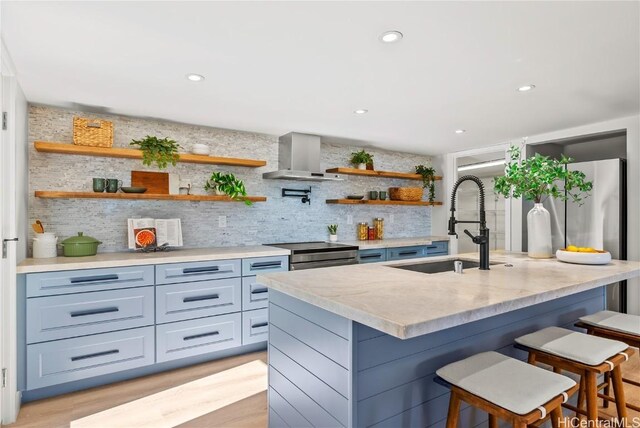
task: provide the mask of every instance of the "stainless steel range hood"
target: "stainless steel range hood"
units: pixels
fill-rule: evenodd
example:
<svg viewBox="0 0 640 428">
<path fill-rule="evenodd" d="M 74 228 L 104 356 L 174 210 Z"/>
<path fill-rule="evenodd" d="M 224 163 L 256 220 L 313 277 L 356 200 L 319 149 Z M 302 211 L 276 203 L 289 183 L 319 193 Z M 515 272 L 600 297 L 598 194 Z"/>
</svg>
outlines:
<svg viewBox="0 0 640 428">
<path fill-rule="evenodd" d="M 321 172 L 320 167 L 321 137 L 313 135 L 292 132 L 279 137 L 278 170 L 262 174 L 264 179 L 282 179 L 306 181 L 341 181 L 345 178 L 338 174 Z"/>
</svg>

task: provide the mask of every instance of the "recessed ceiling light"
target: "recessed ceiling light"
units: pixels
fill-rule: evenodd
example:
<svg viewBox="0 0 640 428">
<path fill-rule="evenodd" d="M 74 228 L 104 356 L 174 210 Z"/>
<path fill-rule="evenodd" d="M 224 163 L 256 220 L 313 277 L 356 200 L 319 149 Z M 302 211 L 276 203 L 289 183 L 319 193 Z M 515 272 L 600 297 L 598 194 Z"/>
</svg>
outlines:
<svg viewBox="0 0 640 428">
<path fill-rule="evenodd" d="M 459 129 L 455 130 L 455 133 L 458 134 L 462 134 L 466 132 L 466 130 L 462 129 Z"/>
<path fill-rule="evenodd" d="M 354 111 L 354 113 L 360 115 L 365 114 L 369 111 L 366 109 L 358 109 Z"/>
<path fill-rule="evenodd" d="M 400 41 L 403 37 L 402 33 L 398 31 L 386 31 L 380 36 L 380 40 L 385 43 L 392 43 Z"/>
<path fill-rule="evenodd" d="M 535 89 L 536 86 L 532 84 L 527 84 L 529 85 L 524 85 L 518 88 L 518 91 L 521 92 L 527 92 L 532 90 Z"/>
<path fill-rule="evenodd" d="M 191 73 L 186 76 L 188 80 L 195 82 L 197 82 L 201 81 L 205 79 L 204 76 L 197 74 Z"/>
</svg>

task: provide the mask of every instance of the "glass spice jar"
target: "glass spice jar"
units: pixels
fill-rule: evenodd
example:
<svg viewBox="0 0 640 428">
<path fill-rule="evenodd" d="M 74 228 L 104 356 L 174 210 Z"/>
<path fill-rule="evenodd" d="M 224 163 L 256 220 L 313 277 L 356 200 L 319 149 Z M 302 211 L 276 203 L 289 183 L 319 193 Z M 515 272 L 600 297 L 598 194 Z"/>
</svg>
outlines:
<svg viewBox="0 0 640 428">
<path fill-rule="evenodd" d="M 376 231 L 375 227 L 369 227 L 368 230 L 368 240 L 375 240 L 376 238 Z"/>
<path fill-rule="evenodd" d="M 368 238 L 368 223 L 367 223 L 361 222 L 363 223 L 358 223 L 358 239 L 362 241 L 367 240 Z"/>
<path fill-rule="evenodd" d="M 373 225 L 375 229 L 375 239 L 381 240 L 384 236 L 384 219 L 382 218 L 375 218 L 373 222 Z"/>
</svg>

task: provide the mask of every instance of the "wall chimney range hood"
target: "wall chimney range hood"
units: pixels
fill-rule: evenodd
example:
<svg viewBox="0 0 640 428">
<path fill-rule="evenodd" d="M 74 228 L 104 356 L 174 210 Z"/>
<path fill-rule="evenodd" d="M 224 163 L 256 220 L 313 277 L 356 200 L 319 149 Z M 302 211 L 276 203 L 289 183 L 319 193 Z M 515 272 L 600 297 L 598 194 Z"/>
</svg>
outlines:
<svg viewBox="0 0 640 428">
<path fill-rule="evenodd" d="M 341 181 L 345 178 L 339 174 L 327 173 L 321 172 L 320 167 L 321 143 L 321 137 L 313 135 L 292 132 L 279 137 L 278 154 L 278 170 L 262 174 L 264 179 L 277 179 L 307 181 Z"/>
</svg>

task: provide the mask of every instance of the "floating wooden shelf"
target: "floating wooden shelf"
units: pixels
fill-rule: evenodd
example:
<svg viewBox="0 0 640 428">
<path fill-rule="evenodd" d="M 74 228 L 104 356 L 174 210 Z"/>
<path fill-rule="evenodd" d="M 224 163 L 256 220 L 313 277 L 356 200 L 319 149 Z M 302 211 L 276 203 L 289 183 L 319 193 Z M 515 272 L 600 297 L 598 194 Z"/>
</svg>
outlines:
<svg viewBox="0 0 640 428">
<path fill-rule="evenodd" d="M 39 198 L 58 199 L 72 199 L 76 198 L 85 199 L 104 199 L 127 200 L 158 200 L 181 201 L 196 201 L 219 202 L 243 202 L 243 200 L 237 201 L 226 196 L 210 195 L 180 195 L 158 194 L 152 194 L 144 193 L 140 194 L 132 193 L 108 193 L 86 192 L 47 191 L 36 191 L 35 196 Z M 248 196 L 246 199 L 253 202 L 264 202 L 268 198 L 261 196 Z"/>
<path fill-rule="evenodd" d="M 116 147 L 109 148 L 82 146 L 72 144 L 55 142 L 36 141 L 34 144 L 37 151 L 41 152 L 52 153 L 91 156 L 137 159 L 142 159 L 142 151 L 135 149 Z M 206 164 L 235 166 L 252 167 L 260 167 L 266 165 L 266 161 L 262 160 L 219 157 L 181 153 L 179 162 L 187 163 Z"/>
<path fill-rule="evenodd" d="M 352 168 L 339 167 L 341 168 L 335 168 L 327 169 L 326 172 L 331 173 L 335 173 L 349 175 L 354 175 L 374 177 L 389 178 L 393 178 L 413 180 L 422 180 L 422 175 L 418 174 L 397 172 L 384 171 L 372 170 L 363 170 Z M 442 180 L 442 176 L 436 176 L 435 179 L 438 180 Z"/>
<path fill-rule="evenodd" d="M 414 201 L 383 200 L 372 200 L 336 199 L 329 199 L 325 201 L 328 204 L 336 204 L 359 205 L 393 205 L 416 206 L 437 206 L 442 205 L 442 202 Z"/>
</svg>

